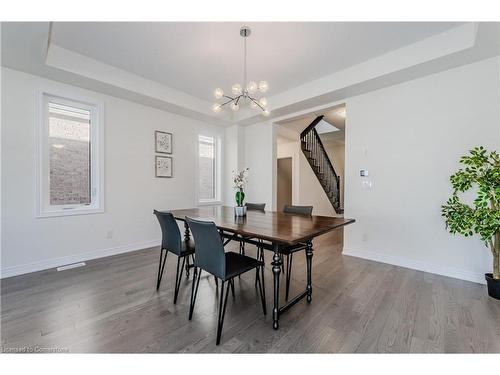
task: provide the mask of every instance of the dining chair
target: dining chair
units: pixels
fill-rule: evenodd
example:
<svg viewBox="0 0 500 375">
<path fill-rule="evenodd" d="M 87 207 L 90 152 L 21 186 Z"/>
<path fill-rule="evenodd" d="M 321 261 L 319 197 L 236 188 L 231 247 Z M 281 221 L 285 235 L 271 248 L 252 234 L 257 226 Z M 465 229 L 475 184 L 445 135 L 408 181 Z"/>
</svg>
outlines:
<svg viewBox="0 0 500 375">
<path fill-rule="evenodd" d="M 186 221 L 190 229 L 197 244 L 195 252 L 194 274 L 191 293 L 189 316 L 190 321 L 193 315 L 202 269 L 222 281 L 221 284 L 218 316 L 217 335 L 216 344 L 219 345 L 221 337 L 229 290 L 231 289 L 234 297 L 234 278 L 250 270 L 256 269 L 258 273 L 263 274 L 263 263 L 259 260 L 234 252 L 225 252 L 222 239 L 215 224 L 211 222 L 196 220 L 186 217 Z M 259 276 L 258 283 L 263 312 L 266 316 L 266 306 L 264 278 Z M 229 283 L 226 289 L 224 296 L 225 283 Z"/>
<path fill-rule="evenodd" d="M 259 211 L 264 212 L 266 204 L 264 203 L 245 203 L 245 207 L 247 207 L 247 210 L 254 211 Z M 239 253 L 245 255 L 245 243 L 244 241 L 240 241 L 239 246 Z M 259 246 L 257 249 L 257 259 L 259 259 Z"/>
<path fill-rule="evenodd" d="M 286 283 L 285 300 L 288 300 L 289 294 L 290 283 L 292 268 L 293 254 L 298 251 L 304 250 L 305 246 L 298 245 L 300 246 L 295 246 L 284 249 L 282 253 L 286 258 Z M 283 209 L 283 213 L 290 214 L 306 216 L 311 216 L 312 214 L 313 206 L 305 206 L 289 205 L 285 205 Z"/>
<path fill-rule="evenodd" d="M 253 210 L 264 211 L 265 209 L 266 203 L 245 203 L 245 205 L 247 208 L 247 210 Z"/>
<path fill-rule="evenodd" d="M 259 211 L 264 212 L 265 210 L 266 203 L 244 203 L 248 210 Z M 258 246 L 257 247 L 256 259 L 260 260 L 264 263 L 265 262 L 264 257 L 264 250 L 262 247 Z M 244 241 L 240 241 L 240 253 L 244 254 L 245 256 L 245 245 Z M 258 281 L 258 273 L 256 270 L 255 285 L 257 285 Z M 257 241 L 262 244 L 262 242 L 261 238 Z"/>
<path fill-rule="evenodd" d="M 160 286 L 163 274 L 168 253 L 171 253 L 177 255 L 177 267 L 175 280 L 174 297 L 174 304 L 176 304 L 186 258 L 188 259 L 188 267 L 189 265 L 189 256 L 193 257 L 193 263 L 194 261 L 195 246 L 193 240 L 186 241 L 182 239 L 180 231 L 174 216 L 170 213 L 153 210 L 159 222 L 162 233 L 162 238 L 157 279 L 156 290 L 158 290 Z"/>
</svg>

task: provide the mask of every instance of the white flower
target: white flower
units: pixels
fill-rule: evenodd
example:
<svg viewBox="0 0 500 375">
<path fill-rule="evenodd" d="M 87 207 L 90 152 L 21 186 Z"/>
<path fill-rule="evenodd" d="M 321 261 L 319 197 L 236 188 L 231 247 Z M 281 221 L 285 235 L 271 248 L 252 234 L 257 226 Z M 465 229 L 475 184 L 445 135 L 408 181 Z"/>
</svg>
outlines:
<svg viewBox="0 0 500 375">
<path fill-rule="evenodd" d="M 243 190 L 244 186 L 247 182 L 248 178 L 248 174 L 249 168 L 247 168 L 239 172 L 233 171 L 233 177 L 234 189 L 239 190 Z"/>
</svg>

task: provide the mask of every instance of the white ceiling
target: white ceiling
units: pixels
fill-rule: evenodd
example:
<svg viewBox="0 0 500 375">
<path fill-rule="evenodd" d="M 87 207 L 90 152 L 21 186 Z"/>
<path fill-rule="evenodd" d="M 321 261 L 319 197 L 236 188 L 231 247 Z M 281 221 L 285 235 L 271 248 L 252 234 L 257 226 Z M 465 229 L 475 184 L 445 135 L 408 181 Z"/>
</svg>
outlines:
<svg viewBox="0 0 500 375">
<path fill-rule="evenodd" d="M 218 85 L 228 90 L 233 83 L 242 79 L 242 42 L 239 33 L 240 23 L 55 23 L 43 22 L 1 22 L 1 62 L 2 66 L 147 105 L 211 124 L 224 126 L 253 124 L 264 120 L 263 116 L 250 108 L 242 108 L 239 112 L 225 111 L 215 115 L 211 110 L 213 89 Z M 475 23 L 330 23 L 250 23 L 253 33 L 249 40 L 249 79 L 257 80 L 266 79 L 271 86 L 268 95 L 271 114 L 266 120 L 279 122 L 321 109 L 329 108 L 347 98 L 495 56 L 500 55 L 500 23 L 487 22 Z"/>
<path fill-rule="evenodd" d="M 67 49 L 206 100 L 212 100 L 213 89 L 220 86 L 227 91 L 233 83 L 242 82 L 243 43 L 238 31 L 242 23 L 206 23 L 70 22 L 55 22 L 52 29 L 51 42 Z M 337 22 L 319 23 L 249 23 L 253 32 L 248 41 L 248 78 L 257 81 L 265 79 L 270 83 L 269 95 L 274 95 L 318 78 L 322 77 L 460 25 L 456 23 L 341 23 Z"/>
</svg>

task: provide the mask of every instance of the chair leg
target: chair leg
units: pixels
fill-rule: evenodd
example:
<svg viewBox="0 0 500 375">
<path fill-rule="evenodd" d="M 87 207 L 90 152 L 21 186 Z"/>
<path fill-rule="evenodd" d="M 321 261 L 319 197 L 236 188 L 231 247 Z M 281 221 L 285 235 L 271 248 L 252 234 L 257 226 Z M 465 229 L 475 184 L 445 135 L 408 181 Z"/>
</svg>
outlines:
<svg viewBox="0 0 500 375">
<path fill-rule="evenodd" d="M 160 252 L 160 256 L 158 272 L 157 279 L 156 290 L 158 290 L 160 286 L 164 269 L 168 252 L 166 249 L 161 249 Z M 165 250 L 165 254 L 163 257 L 163 253 Z"/>
<path fill-rule="evenodd" d="M 263 269 L 262 270 L 262 282 L 259 273 L 261 267 L 258 267 L 256 268 L 258 284 L 261 298 L 262 307 L 264 315 L 268 314 L 267 313 L 266 303 L 265 292 L 265 285 Z"/>
<path fill-rule="evenodd" d="M 257 247 L 257 250 L 256 259 L 260 260 L 261 256 L 261 251 L 260 247 Z M 259 274 L 258 271 L 258 269 L 256 269 L 255 280 L 255 287 L 257 286 Z"/>
<path fill-rule="evenodd" d="M 176 304 L 177 299 L 180 286 L 183 272 L 185 264 L 186 258 L 187 257 L 182 257 L 182 265 L 180 265 L 180 263 L 181 257 L 178 257 L 176 273 L 175 279 L 174 298 L 174 304 Z M 188 260 L 189 262 L 189 258 L 188 256 Z"/>
<path fill-rule="evenodd" d="M 216 345 L 219 345 L 220 343 L 221 336 L 222 330 L 225 314 L 228 296 L 229 291 L 230 287 L 228 286 L 226 289 L 225 297 L 224 294 L 224 288 L 225 282 L 223 281 L 221 286 L 221 290 L 219 308 L 218 321 L 217 334 Z"/>
<path fill-rule="evenodd" d="M 229 281 L 232 294 L 233 299 L 235 298 L 234 285 L 234 279 L 230 279 L 230 281 Z"/>
<path fill-rule="evenodd" d="M 244 242 L 240 240 L 239 245 L 239 254 L 241 254 L 245 255 Z M 241 275 L 238 275 L 239 280 L 241 277 Z"/>
<path fill-rule="evenodd" d="M 197 267 L 194 268 L 193 277 L 193 281 L 192 286 L 191 297 L 189 315 L 189 320 L 191 320 L 193 315 L 196 298 L 198 290 L 199 282 L 201 277 L 201 273 L 202 271 L 200 267 L 199 272 L 198 271 Z"/>
<path fill-rule="evenodd" d="M 286 287 L 285 300 L 288 301 L 290 284 L 291 275 L 292 269 L 293 253 L 292 253 L 287 256 L 286 267 Z"/>
<path fill-rule="evenodd" d="M 261 260 L 263 263 L 264 261 L 264 249 L 261 247 L 257 247 L 257 254 L 256 259 Z M 258 275 L 256 270 L 255 284 L 255 288 L 257 285 L 257 281 Z M 262 271 L 263 273 L 264 271 L 264 267 Z M 261 242 L 261 240 L 258 241 Z"/>
</svg>

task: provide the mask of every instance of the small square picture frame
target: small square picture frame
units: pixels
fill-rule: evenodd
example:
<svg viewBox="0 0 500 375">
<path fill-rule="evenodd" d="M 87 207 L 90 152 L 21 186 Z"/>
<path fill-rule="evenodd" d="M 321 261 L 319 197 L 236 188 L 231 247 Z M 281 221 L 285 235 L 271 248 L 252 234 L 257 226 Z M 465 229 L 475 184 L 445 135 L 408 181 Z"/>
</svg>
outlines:
<svg viewBox="0 0 500 375">
<path fill-rule="evenodd" d="M 158 178 L 172 178 L 173 176 L 173 162 L 172 157 L 169 156 L 157 155 L 155 157 L 155 177 Z"/>
<path fill-rule="evenodd" d="M 173 137 L 172 133 L 157 130 L 156 132 L 155 130 L 155 151 L 156 153 L 167 154 L 172 154 L 172 143 Z"/>
</svg>

